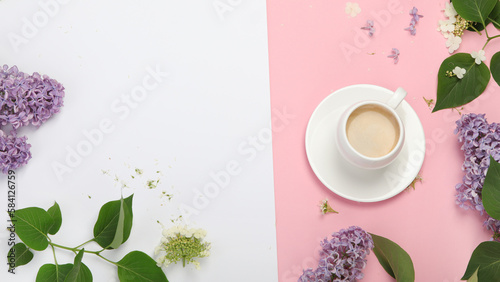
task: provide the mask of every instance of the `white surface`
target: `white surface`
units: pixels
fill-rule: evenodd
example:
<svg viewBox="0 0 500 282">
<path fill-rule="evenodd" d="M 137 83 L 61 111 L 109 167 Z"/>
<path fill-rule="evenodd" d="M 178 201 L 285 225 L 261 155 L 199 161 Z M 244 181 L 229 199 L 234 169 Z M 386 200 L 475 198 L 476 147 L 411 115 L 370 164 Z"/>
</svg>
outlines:
<svg viewBox="0 0 500 282">
<path fill-rule="evenodd" d="M 101 206 L 106 202 L 119 199 L 122 188 L 114 181 L 115 175 L 130 187 L 123 189 L 124 197 L 134 193 L 133 211 L 134 219 L 131 237 L 119 250 L 102 253 L 108 258 L 117 261 L 131 250 L 141 250 L 151 256 L 162 235 L 159 221 L 168 227 L 188 206 L 193 213 L 182 216 L 188 223 L 208 231 L 207 239 L 212 243 L 211 256 L 200 260 L 201 270 L 175 265 L 164 270 L 170 281 L 277 281 L 277 262 L 272 157 L 270 130 L 271 117 L 268 73 L 266 1 L 130 1 L 23 1 L 3 0 L 0 4 L 0 64 L 16 65 L 25 73 L 40 72 L 60 81 L 66 88 L 65 106 L 62 111 L 37 130 L 31 128 L 22 130 L 32 145 L 33 158 L 28 165 L 17 171 L 17 204 L 19 208 L 35 206 L 47 209 L 56 201 L 61 205 L 63 222 L 60 232 L 52 239 L 57 243 L 74 246 L 91 238 L 93 226 Z M 8 274 L 5 263 L 0 272 L 0 281 L 34 281 L 38 268 L 45 263 L 54 263 L 51 250 L 36 253 L 33 261 L 16 269 L 16 275 Z M 115 267 L 91 255 L 86 255 L 83 260 L 93 272 L 94 281 L 117 281 Z M 207 185 L 213 187 L 213 176 L 228 168 L 233 174 L 210 195 L 199 196 Z M 7 231 L 0 234 L 0 254 L 7 254 Z M 59 263 L 71 262 L 74 256 L 62 250 L 58 254 Z M 159 187 L 147 190 L 145 182 L 160 179 Z M 130 96 L 141 87 L 148 88 L 146 95 Z M 131 179 L 135 168 L 143 169 L 144 175 Z M 0 176 L 1 187 L 7 187 L 7 177 Z M 33 30 L 29 30 L 27 21 L 39 25 Z M 0 219 L 7 228 L 7 217 L 5 213 Z M 163 191 L 172 195 L 172 200 L 161 196 Z M 51 2 L 50 8 L 40 4 Z M 91 244 L 88 249 L 99 249 Z M 11 42 L 11 38 L 23 39 Z"/>
<path fill-rule="evenodd" d="M 370 85 L 353 85 L 338 90 L 326 97 L 318 106 L 313 113 L 307 126 L 305 142 L 307 156 L 312 169 L 323 184 L 336 194 L 350 200 L 362 202 L 373 202 L 385 200 L 396 195 L 406 188 L 416 177 L 423 163 L 425 152 L 425 138 L 423 128 L 418 117 L 415 112 L 407 102 L 403 101 L 396 111 L 402 120 L 405 130 L 406 140 L 401 151 L 396 160 L 384 168 L 371 170 L 358 168 L 344 160 L 337 149 L 336 138 L 338 121 L 343 112 L 351 105 L 366 100 L 385 102 L 393 95 L 392 91 L 381 87 Z"/>
</svg>

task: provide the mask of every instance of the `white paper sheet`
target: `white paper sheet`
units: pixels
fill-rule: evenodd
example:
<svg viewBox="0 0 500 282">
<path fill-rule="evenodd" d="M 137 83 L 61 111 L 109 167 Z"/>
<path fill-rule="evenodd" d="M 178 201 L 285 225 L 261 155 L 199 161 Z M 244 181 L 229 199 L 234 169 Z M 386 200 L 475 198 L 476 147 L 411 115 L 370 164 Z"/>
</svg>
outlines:
<svg viewBox="0 0 500 282">
<path fill-rule="evenodd" d="M 132 250 L 140 250 L 152 256 L 161 236 L 160 222 L 168 228 L 179 215 L 192 226 L 207 230 L 207 240 L 212 243 L 211 256 L 200 260 L 201 271 L 191 266 L 174 265 L 164 269 L 169 281 L 277 281 L 277 262 L 271 136 L 271 122 L 265 1 L 222 0 L 218 1 L 98 1 L 60 0 L 22 1 L 2 0 L 0 4 L 0 64 L 17 65 L 22 72 L 46 74 L 62 83 L 66 89 L 65 105 L 60 112 L 39 128 L 22 128 L 17 135 L 27 135 L 33 157 L 28 164 L 16 171 L 16 208 L 35 206 L 47 209 L 56 201 L 61 207 L 63 219 L 61 230 L 51 239 L 57 243 L 73 247 L 91 238 L 100 207 L 105 203 L 134 193 L 133 206 L 134 217 L 131 237 L 118 250 L 102 252 L 109 260 L 117 261 Z M 4 263 L 0 273 L 0 281 L 34 281 L 39 267 L 46 263 L 53 263 L 53 253 L 49 249 L 37 253 L 29 264 L 15 269 L 15 274 L 9 274 Z M 90 254 L 86 254 L 82 260 L 92 271 L 95 281 L 117 281 L 116 267 Z M 56 250 L 58 264 L 72 263 L 74 256 L 71 252 Z M 6 257 L 10 233 L 0 232 L 0 254 Z M 7 178 L 4 174 L 0 179 L 3 206 L 7 209 Z M 160 181 L 156 188 L 147 187 L 147 180 Z M 8 216 L 3 214 L 1 226 L 8 227 Z M 87 249 L 98 250 L 98 246 L 90 244 Z M 143 170 L 141 175 L 134 172 L 136 168 Z"/>
</svg>

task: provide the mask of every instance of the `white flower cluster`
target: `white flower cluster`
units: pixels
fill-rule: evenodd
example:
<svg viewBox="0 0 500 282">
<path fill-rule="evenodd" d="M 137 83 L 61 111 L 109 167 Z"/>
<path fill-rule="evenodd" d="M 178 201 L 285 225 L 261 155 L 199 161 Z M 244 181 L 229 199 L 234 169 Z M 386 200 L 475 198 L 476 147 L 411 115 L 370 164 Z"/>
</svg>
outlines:
<svg viewBox="0 0 500 282">
<path fill-rule="evenodd" d="M 156 262 L 159 267 L 163 266 L 166 267 L 175 262 L 182 261 L 184 267 L 186 263 L 191 263 L 198 269 L 200 269 L 200 263 L 194 258 L 199 258 L 208 257 L 210 254 L 210 243 L 204 242 L 207 232 L 200 228 L 189 228 L 185 225 L 177 225 L 162 231 L 162 237 L 161 242 L 155 249 Z"/>
<path fill-rule="evenodd" d="M 458 14 L 454 8 L 452 3 L 446 3 L 446 8 L 445 6 L 444 14 L 448 19 L 439 21 L 439 26 L 437 30 L 440 31 L 447 40 L 446 45 L 448 48 L 449 53 L 452 53 L 458 49 L 462 41 L 461 34 L 456 33 L 457 28 L 457 24 L 463 24 L 463 21 L 457 22 L 457 18 Z M 460 30 L 460 28 L 457 29 Z"/>
<path fill-rule="evenodd" d="M 167 229 L 162 230 L 163 239 L 168 239 L 177 238 L 178 233 L 180 236 L 189 237 L 194 237 L 198 239 L 202 239 L 206 236 L 207 232 L 203 229 L 189 228 L 185 225 L 177 225 Z"/>
</svg>

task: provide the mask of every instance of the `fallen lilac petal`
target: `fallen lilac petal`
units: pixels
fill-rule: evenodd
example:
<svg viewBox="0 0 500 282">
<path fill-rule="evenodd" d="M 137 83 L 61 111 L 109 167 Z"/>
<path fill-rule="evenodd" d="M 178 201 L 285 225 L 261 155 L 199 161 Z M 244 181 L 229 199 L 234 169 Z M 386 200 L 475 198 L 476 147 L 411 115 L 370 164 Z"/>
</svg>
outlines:
<svg viewBox="0 0 500 282">
<path fill-rule="evenodd" d="M 391 58 L 393 58 L 394 64 L 397 64 L 399 61 L 399 55 L 400 53 L 398 49 L 396 48 L 392 48 L 391 54 L 386 57 Z"/>
<path fill-rule="evenodd" d="M 369 32 L 369 36 L 372 37 L 376 30 L 374 27 L 374 22 L 371 20 L 367 20 L 367 25 L 363 27 L 361 27 L 361 29 L 366 30 L 370 31 Z"/>
<path fill-rule="evenodd" d="M 410 31 L 411 36 L 412 35 L 416 35 L 416 29 L 414 25 L 411 25 L 408 27 L 404 29 Z"/>
</svg>

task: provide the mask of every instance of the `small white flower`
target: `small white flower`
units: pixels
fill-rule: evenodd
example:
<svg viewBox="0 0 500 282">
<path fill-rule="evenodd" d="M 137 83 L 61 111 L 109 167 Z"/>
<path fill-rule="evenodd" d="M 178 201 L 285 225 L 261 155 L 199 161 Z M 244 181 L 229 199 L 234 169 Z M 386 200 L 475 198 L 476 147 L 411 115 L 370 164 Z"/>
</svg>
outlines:
<svg viewBox="0 0 500 282">
<path fill-rule="evenodd" d="M 446 47 L 448 47 L 449 53 L 452 53 L 459 48 L 461 41 L 462 43 L 462 39 L 461 37 L 450 34 L 446 42 Z"/>
<path fill-rule="evenodd" d="M 161 252 L 160 251 L 164 250 L 163 249 L 162 245 L 157 245 L 159 246 L 155 247 L 154 254 L 157 255 Z"/>
<path fill-rule="evenodd" d="M 179 231 L 179 233 L 180 235 L 185 237 L 189 237 L 191 236 L 189 230 L 188 231 L 187 226 L 183 226 Z"/>
<path fill-rule="evenodd" d="M 458 14 L 453 6 L 453 3 L 446 3 L 445 9 L 444 12 L 445 16 L 449 17 L 450 18 L 456 18 L 454 17 Z"/>
<path fill-rule="evenodd" d="M 467 71 L 463 68 L 461 68 L 457 66 L 453 69 L 453 73 L 458 77 L 456 78 L 462 79 L 466 72 Z"/>
<path fill-rule="evenodd" d="M 471 54 L 472 58 L 474 58 L 476 64 L 480 65 L 482 61 L 483 61 L 487 58 L 485 56 L 485 52 L 484 50 L 480 50 L 478 51 L 473 51 Z"/>
<path fill-rule="evenodd" d="M 345 9 L 345 13 L 351 16 L 352 17 L 354 17 L 361 12 L 361 8 L 360 8 L 358 3 L 354 3 L 348 2 L 347 1 Z"/>
<path fill-rule="evenodd" d="M 156 259 L 156 263 L 158 267 L 161 267 L 164 262 L 164 257 L 159 257 Z"/>
<path fill-rule="evenodd" d="M 204 238 L 206 236 L 207 232 L 205 230 L 201 229 L 197 229 L 193 234 L 195 238 L 200 239 Z"/>
<path fill-rule="evenodd" d="M 455 30 L 455 26 L 454 24 L 456 21 L 455 17 L 454 19 L 453 17 L 454 21 L 448 20 L 440 20 L 439 23 L 439 30 L 443 32 L 452 32 Z"/>
</svg>

